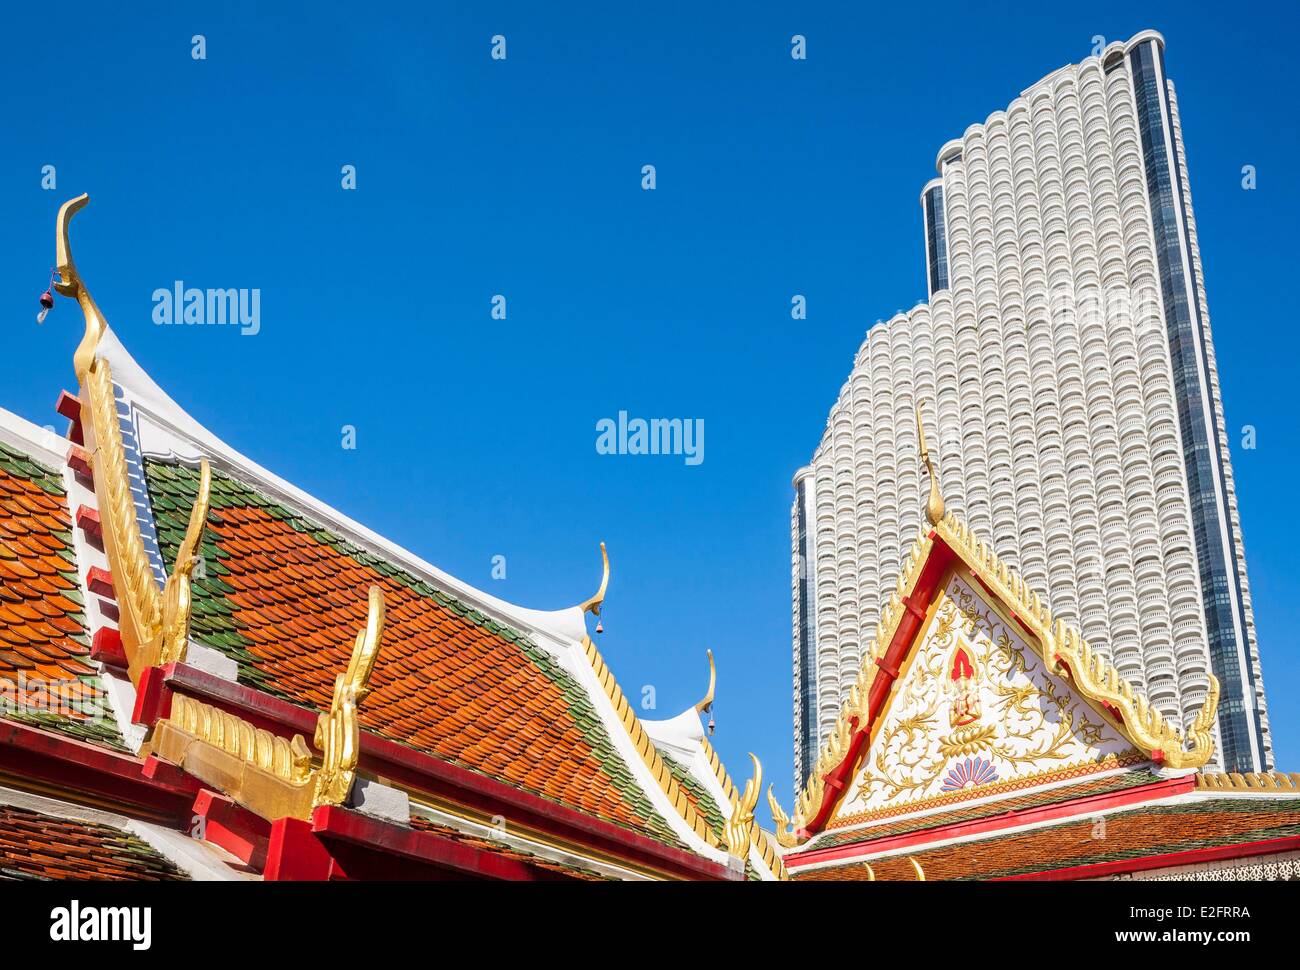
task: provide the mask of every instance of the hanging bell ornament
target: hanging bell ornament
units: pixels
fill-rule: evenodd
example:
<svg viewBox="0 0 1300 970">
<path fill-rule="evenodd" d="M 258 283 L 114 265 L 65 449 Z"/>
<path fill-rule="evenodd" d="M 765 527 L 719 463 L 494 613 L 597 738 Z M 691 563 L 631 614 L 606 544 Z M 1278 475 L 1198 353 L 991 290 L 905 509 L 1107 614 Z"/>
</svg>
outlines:
<svg viewBox="0 0 1300 970">
<path fill-rule="evenodd" d="M 595 631 L 598 635 L 599 634 L 603 633 L 603 627 L 602 623 L 599 618 Z"/>
<path fill-rule="evenodd" d="M 716 724 L 714 719 L 711 714 L 708 724 L 708 734 L 711 736 L 714 736 Z"/>
<path fill-rule="evenodd" d="M 54 304 L 54 299 L 51 291 L 47 290 L 40 296 L 39 301 L 42 308 L 37 315 L 37 322 L 41 324 Z"/>
</svg>

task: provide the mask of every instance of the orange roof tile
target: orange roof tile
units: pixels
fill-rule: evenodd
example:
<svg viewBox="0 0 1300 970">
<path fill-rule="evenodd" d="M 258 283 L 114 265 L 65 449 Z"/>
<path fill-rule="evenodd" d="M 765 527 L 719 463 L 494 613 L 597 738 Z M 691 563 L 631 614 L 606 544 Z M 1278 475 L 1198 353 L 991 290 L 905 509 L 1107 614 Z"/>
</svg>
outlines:
<svg viewBox="0 0 1300 970">
<path fill-rule="evenodd" d="M 121 747 L 121 741 L 89 656 L 89 642 L 85 634 L 82 594 L 78 584 L 65 493 L 59 476 L 15 449 L 0 443 L 0 715 L 68 733 L 89 741 Z"/>
<path fill-rule="evenodd" d="M 14 806 L 0 805 L 0 879 L 149 880 L 184 880 L 189 878 L 167 859 L 138 837 L 107 825 L 53 816 Z"/>
</svg>

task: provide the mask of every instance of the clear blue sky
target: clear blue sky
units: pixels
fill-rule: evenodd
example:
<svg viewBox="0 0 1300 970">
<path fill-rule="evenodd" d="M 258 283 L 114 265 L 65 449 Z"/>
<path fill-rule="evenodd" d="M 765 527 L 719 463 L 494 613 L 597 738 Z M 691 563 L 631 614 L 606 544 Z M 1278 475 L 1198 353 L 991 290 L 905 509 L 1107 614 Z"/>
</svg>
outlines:
<svg viewBox="0 0 1300 970">
<path fill-rule="evenodd" d="M 72 4 L 10 6 L 0 72 L 5 138 L 0 157 L 0 300 L 5 315 L 0 406 L 48 424 L 59 387 L 69 386 L 79 317 L 63 302 L 42 329 L 32 319 L 53 261 L 53 219 L 60 201 L 88 190 L 94 202 L 76 224 L 78 262 L 111 323 L 145 369 L 201 422 L 253 459 L 463 579 L 525 606 L 553 608 L 580 602 L 598 581 L 597 541 L 608 541 L 614 566 L 601 647 L 629 695 L 654 684 L 660 717 L 693 704 L 706 685 L 705 647 L 719 659 L 718 748 L 738 774 L 756 751 L 788 807 L 791 787 L 790 475 L 810 457 L 866 328 L 925 297 L 919 190 L 932 175 L 936 149 L 1049 71 L 1089 54 L 1095 34 L 1121 40 L 1148 26 L 1163 31 L 1180 99 L 1277 752 L 1282 768 L 1300 770 L 1292 516 L 1300 449 L 1294 300 L 1277 293 L 1294 282 L 1297 211 L 1293 8 L 1265 5 L 1099 3 L 1074 11 L 986 12 L 986 4 L 737 4 L 726 14 L 697 3 L 554 11 L 549 4 L 313 4 Z M 705 461 L 597 455 L 594 422 L 620 412 L 705 419 Z M 178 280 L 197 287 L 260 287 L 262 331 L 153 326 L 151 293 Z M 1242 424 L 1258 427 L 1258 450 L 1239 450 Z M 788 56 L 792 33 L 808 37 L 807 61 Z M 793 293 L 808 296 L 808 320 L 790 319 Z M 507 61 L 489 58 L 491 35 L 507 36 Z M 641 191 L 641 165 L 657 166 L 657 190 Z M 1257 165 L 1258 190 L 1241 190 L 1242 165 Z M 357 166 L 357 191 L 339 188 L 344 163 Z M 57 192 L 40 188 L 44 164 L 57 165 Z M 191 35 L 206 35 L 207 60 L 191 59 Z M 491 320 L 490 299 L 507 296 L 507 320 Z M 340 448 L 342 425 L 357 427 L 357 450 Z M 491 579 L 492 556 L 507 556 L 507 579 Z"/>
</svg>

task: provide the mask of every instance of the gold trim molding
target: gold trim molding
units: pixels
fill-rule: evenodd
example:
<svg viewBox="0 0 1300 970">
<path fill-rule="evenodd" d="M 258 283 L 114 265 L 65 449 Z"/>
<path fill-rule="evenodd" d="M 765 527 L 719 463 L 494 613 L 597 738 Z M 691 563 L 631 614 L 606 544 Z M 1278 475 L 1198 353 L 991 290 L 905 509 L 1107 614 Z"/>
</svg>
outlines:
<svg viewBox="0 0 1300 970">
<path fill-rule="evenodd" d="M 638 754 L 662 791 L 679 815 L 694 832 L 711 847 L 722 848 L 705 820 L 696 810 L 662 758 L 590 637 L 584 637 L 582 642 L 585 655 L 617 716 Z"/>
<path fill-rule="evenodd" d="M 857 726 L 866 719 L 868 700 L 877 669 L 876 660 L 882 657 L 895 635 L 906 611 L 905 600 L 914 590 L 933 545 L 932 534 L 922 527 L 914 539 L 894 590 L 883 607 L 873 636 L 867 643 L 858 677 L 841 707 L 835 727 L 823 742 L 821 752 L 803 789 L 796 797 L 793 821 L 784 811 L 770 789 L 767 795 L 778 843 L 785 848 L 793 848 L 807 840 L 798 834 L 817 813 L 825 793 L 825 776 L 844 761 Z"/>
<path fill-rule="evenodd" d="M 754 810 L 761 790 L 762 774 L 762 767 L 758 758 L 751 751 L 750 756 L 754 769 L 753 777 L 747 781 L 743 792 L 738 799 L 731 799 L 732 811 L 724 827 L 724 840 L 726 848 L 731 855 L 743 861 L 747 855 L 751 844 L 754 825 Z"/>
<path fill-rule="evenodd" d="M 1253 792 L 1268 792 L 1288 794 L 1300 794 L 1300 773 L 1265 772 L 1261 773 L 1228 773 L 1212 772 L 1196 774 L 1196 788 L 1200 790 L 1232 792 L 1248 791 Z"/>
</svg>

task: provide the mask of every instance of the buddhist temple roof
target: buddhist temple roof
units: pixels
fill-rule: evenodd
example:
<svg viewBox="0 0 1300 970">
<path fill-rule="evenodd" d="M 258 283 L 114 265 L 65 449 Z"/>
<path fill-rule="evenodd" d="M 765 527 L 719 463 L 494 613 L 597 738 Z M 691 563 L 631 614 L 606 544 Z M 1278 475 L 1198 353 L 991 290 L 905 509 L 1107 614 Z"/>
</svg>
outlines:
<svg viewBox="0 0 1300 970">
<path fill-rule="evenodd" d="M 739 795 L 695 721 L 687 749 L 654 743 L 586 630 L 586 613 L 600 613 L 609 580 L 608 557 L 597 594 L 566 610 L 536 610 L 505 602 L 454 578 L 253 463 L 199 425 L 148 377 L 110 330 L 72 262 L 67 223 L 87 202 L 84 196 L 63 206 L 57 224 L 59 293 L 77 299 L 86 329 L 73 360 L 79 392 L 61 396 L 58 409 L 72 421 L 66 440 L 7 415 L 0 424 L 0 684 L 39 672 L 40 683 L 22 689 L 67 699 L 57 714 L 34 714 L 31 695 L 10 712 L 32 730 L 0 736 L 0 759 L 27 766 L 37 750 L 53 756 L 40 770 L 61 778 L 82 749 L 47 745 L 41 732 L 54 731 L 113 753 L 92 758 L 85 790 L 69 793 L 104 806 L 139 804 L 163 824 L 185 825 L 189 800 L 219 861 L 274 878 L 303 878 L 303 859 L 316 859 L 313 878 L 367 878 L 405 865 L 411 873 L 453 872 L 509 878 L 784 878 L 778 857 L 752 819 L 757 779 Z"/>
</svg>

